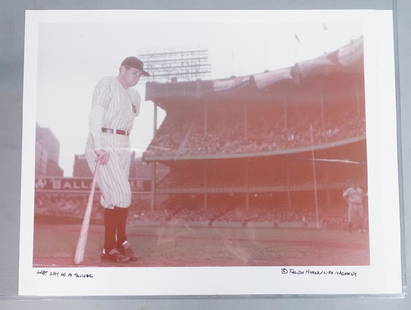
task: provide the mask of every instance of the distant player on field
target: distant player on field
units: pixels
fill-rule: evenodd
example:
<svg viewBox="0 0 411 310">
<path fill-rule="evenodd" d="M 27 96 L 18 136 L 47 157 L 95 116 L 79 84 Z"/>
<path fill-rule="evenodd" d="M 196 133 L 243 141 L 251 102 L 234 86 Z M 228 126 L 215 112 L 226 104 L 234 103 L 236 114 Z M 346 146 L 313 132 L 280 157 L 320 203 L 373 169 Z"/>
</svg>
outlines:
<svg viewBox="0 0 411 310">
<path fill-rule="evenodd" d="M 365 231 L 364 222 L 364 207 L 363 203 L 364 193 L 361 187 L 359 187 L 357 183 L 353 181 L 352 185 L 345 190 L 342 195 L 347 203 L 347 214 L 348 226 L 350 233 L 354 229 L 358 229 L 361 231 Z"/>
</svg>

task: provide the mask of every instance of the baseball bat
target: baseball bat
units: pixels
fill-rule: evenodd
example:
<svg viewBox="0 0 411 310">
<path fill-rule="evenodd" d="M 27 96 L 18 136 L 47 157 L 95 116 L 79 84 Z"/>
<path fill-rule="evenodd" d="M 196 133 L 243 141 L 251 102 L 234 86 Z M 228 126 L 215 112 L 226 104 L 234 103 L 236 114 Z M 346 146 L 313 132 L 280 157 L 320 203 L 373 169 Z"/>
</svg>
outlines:
<svg viewBox="0 0 411 310">
<path fill-rule="evenodd" d="M 91 214 L 93 203 L 96 181 L 97 170 L 99 163 L 97 163 L 95 169 L 92 183 L 87 205 L 83 219 L 79 237 L 77 244 L 74 258 L 74 262 L 76 265 L 81 263 L 84 258 L 85 251 L 88 235 L 89 226 Z"/>
</svg>

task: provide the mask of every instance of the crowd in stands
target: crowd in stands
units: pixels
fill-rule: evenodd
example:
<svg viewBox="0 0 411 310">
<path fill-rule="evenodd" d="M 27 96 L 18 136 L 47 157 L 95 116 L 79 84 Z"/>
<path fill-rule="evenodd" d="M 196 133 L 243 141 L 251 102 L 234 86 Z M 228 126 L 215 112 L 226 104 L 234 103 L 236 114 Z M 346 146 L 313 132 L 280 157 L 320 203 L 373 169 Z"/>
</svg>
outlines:
<svg viewBox="0 0 411 310">
<path fill-rule="evenodd" d="M 42 215 L 61 217 L 73 218 L 82 219 L 87 205 L 88 195 L 86 194 L 81 195 L 77 194 L 59 193 L 36 193 L 35 198 L 35 214 Z M 92 211 L 92 218 L 94 222 L 102 223 L 103 219 L 103 215 L 102 210 L 99 206 L 99 201 L 95 198 Z"/>
<path fill-rule="evenodd" d="M 279 210 L 272 210 L 268 211 L 251 209 L 247 210 L 240 208 L 213 208 L 205 209 L 200 206 L 195 208 L 182 208 L 176 212 L 167 208 L 151 210 L 143 210 L 135 209 L 132 213 L 132 220 L 138 223 L 156 223 L 165 224 L 169 222 L 194 223 L 202 223 L 205 225 L 211 225 L 216 223 L 225 224 L 231 223 L 245 225 L 249 223 L 264 223 L 275 226 L 279 226 L 283 223 L 296 223 L 300 227 L 304 227 L 315 226 L 316 217 L 314 212 L 302 212 Z M 347 220 L 345 216 L 341 215 L 328 215 L 319 217 L 320 227 L 334 229 L 345 229 L 347 226 Z"/>
<path fill-rule="evenodd" d="M 270 206 L 257 205 L 247 208 L 229 202 L 212 204 L 206 208 L 199 200 L 191 199 L 186 201 L 169 199 L 159 206 L 152 210 L 148 200 L 133 201 L 130 211 L 129 221 L 137 223 L 164 224 L 171 222 L 194 223 L 201 223 L 204 225 L 212 225 L 217 222 L 221 224 L 227 223 L 243 225 L 250 223 L 264 223 L 278 227 L 282 223 L 296 223 L 301 227 L 313 226 L 316 220 L 315 211 L 308 209 L 294 210 L 284 207 L 273 208 L 271 204 Z M 35 200 L 35 214 L 43 216 L 73 218 L 78 219 L 80 223 L 84 213 L 87 200 L 86 195 L 49 194 L 37 194 Z M 339 229 L 345 229 L 347 224 L 346 214 L 342 213 L 326 214 L 321 211 L 319 221 L 322 228 Z M 95 200 L 92 215 L 92 223 L 102 224 L 104 220 L 103 211 L 97 199 Z"/>
<path fill-rule="evenodd" d="M 50 195 L 40 194 L 35 196 L 35 201 L 36 213 L 43 214 L 56 215 L 67 216 L 78 217 L 82 216 L 80 207 L 78 206 L 87 204 L 87 196 L 79 196 L 75 197 L 62 194 L 54 194 Z"/>
<path fill-rule="evenodd" d="M 131 220 L 137 223 L 151 223 L 166 224 L 170 222 L 191 223 L 201 223 L 204 225 L 212 225 L 216 223 L 223 224 L 236 224 L 244 226 L 250 223 L 263 223 L 274 226 L 279 226 L 285 223 L 293 223 L 300 227 L 315 227 L 316 217 L 314 210 L 290 210 L 286 208 L 279 208 L 256 206 L 247 209 L 244 207 L 234 207 L 227 204 L 214 205 L 205 207 L 199 203 L 196 205 L 185 206 L 184 203 L 178 204 L 173 204 L 177 201 L 169 202 L 161 207 L 153 210 L 149 208 L 137 208 L 131 209 Z M 345 229 L 347 226 L 346 214 L 340 212 L 328 213 L 321 212 L 319 219 L 320 227 L 332 229 Z"/>
<path fill-rule="evenodd" d="M 227 109 L 222 113 L 208 113 L 206 118 L 203 113 L 186 114 L 177 118 L 171 113 L 165 119 L 147 150 L 148 155 L 183 156 L 219 155 L 250 153 L 262 153 L 329 143 L 365 135 L 365 121 L 364 114 L 358 111 L 358 106 L 351 104 L 347 104 L 322 112 L 317 108 L 305 107 L 291 108 L 286 112 L 280 108 L 265 109 L 260 111 L 254 106 L 252 112 L 247 112 L 247 118 L 236 111 Z"/>
<path fill-rule="evenodd" d="M 321 218 L 321 227 L 332 228 L 339 228 L 344 229 L 346 228 L 348 224 L 347 217 L 343 216 L 325 216 Z"/>
</svg>

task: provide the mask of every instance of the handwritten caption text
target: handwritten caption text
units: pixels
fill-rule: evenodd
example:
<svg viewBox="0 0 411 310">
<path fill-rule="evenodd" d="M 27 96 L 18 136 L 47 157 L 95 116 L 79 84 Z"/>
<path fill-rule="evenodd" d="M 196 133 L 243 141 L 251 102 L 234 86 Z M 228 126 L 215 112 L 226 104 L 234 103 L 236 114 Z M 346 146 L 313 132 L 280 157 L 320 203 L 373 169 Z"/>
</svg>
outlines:
<svg viewBox="0 0 411 310">
<path fill-rule="evenodd" d="M 333 276 L 352 277 L 356 277 L 358 276 L 357 272 L 353 271 L 331 270 L 319 270 L 307 269 L 285 268 L 281 268 L 281 274 L 286 275 L 312 275 L 317 276 L 315 275 L 322 276 Z"/>
<path fill-rule="evenodd" d="M 94 278 L 94 275 L 92 274 L 86 273 L 70 272 L 54 271 L 42 269 L 38 270 L 37 270 L 36 274 L 43 277 L 65 278 Z"/>
</svg>

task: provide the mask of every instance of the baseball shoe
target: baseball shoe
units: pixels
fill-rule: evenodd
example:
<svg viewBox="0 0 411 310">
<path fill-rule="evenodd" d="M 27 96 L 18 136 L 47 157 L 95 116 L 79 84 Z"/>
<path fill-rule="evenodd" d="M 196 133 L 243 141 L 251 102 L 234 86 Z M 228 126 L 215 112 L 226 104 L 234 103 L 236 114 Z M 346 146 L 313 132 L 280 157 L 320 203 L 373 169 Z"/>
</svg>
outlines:
<svg viewBox="0 0 411 310">
<path fill-rule="evenodd" d="M 124 263 L 130 261 L 130 258 L 120 253 L 117 249 L 113 248 L 113 249 L 108 252 L 108 254 L 103 248 L 101 255 L 101 259 L 104 261 L 109 261 L 117 263 Z"/>
<path fill-rule="evenodd" d="M 137 259 L 137 258 L 134 253 L 134 252 L 131 247 L 130 243 L 127 240 L 117 247 L 117 248 L 120 253 L 121 254 L 130 259 L 130 261 L 136 261 Z"/>
</svg>

